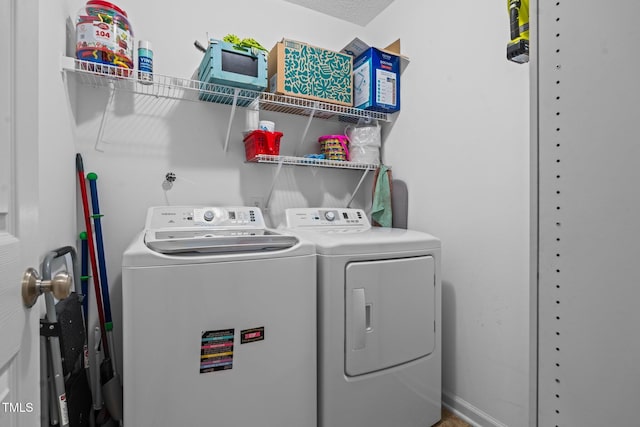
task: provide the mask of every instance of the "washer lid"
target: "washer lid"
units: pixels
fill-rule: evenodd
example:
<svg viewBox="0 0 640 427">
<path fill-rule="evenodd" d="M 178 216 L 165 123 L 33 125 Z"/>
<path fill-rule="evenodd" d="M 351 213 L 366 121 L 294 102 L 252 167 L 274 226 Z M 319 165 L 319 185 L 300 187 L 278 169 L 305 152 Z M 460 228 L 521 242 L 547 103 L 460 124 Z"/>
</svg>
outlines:
<svg viewBox="0 0 640 427">
<path fill-rule="evenodd" d="M 225 253 L 270 251 L 291 248 L 299 242 L 296 237 L 265 230 L 245 230 L 238 232 L 228 230 L 206 229 L 186 230 L 166 231 L 146 230 L 144 237 L 145 243 L 150 249 L 160 253 L 177 255 L 182 254 L 205 253 Z"/>
</svg>

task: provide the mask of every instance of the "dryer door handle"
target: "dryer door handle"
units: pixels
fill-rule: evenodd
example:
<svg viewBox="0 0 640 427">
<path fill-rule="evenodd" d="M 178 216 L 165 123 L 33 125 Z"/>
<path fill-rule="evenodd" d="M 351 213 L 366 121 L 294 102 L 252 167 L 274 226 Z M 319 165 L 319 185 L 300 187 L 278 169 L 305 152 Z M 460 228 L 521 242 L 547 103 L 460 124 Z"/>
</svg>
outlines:
<svg viewBox="0 0 640 427">
<path fill-rule="evenodd" d="M 352 289 L 352 317 L 351 319 L 352 323 L 351 327 L 352 337 L 352 349 L 357 350 L 365 348 L 366 342 L 367 320 L 367 309 L 366 305 L 365 292 L 364 288 Z"/>
</svg>

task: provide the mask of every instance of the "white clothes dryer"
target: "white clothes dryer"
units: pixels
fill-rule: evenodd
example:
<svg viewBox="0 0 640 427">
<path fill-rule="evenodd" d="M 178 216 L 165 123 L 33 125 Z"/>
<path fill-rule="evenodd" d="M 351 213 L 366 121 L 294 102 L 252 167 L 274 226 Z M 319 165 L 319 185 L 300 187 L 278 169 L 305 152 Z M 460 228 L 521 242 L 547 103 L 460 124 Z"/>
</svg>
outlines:
<svg viewBox="0 0 640 427">
<path fill-rule="evenodd" d="M 437 238 L 425 233 L 409 230 L 371 227 L 364 211 L 357 209 L 302 208 L 286 210 L 286 228 L 300 236 L 315 242 L 318 264 L 318 427 L 426 427 L 435 424 L 441 418 L 441 292 L 440 269 L 441 244 Z"/>
<path fill-rule="evenodd" d="M 260 209 L 251 207 L 155 207 L 149 209 L 144 230 L 125 251 L 123 257 L 123 369 L 124 425 L 130 427 L 164 427 L 210 425 L 229 427 L 250 427 L 316 426 L 316 264 L 313 244 L 293 235 L 266 229 Z"/>
</svg>

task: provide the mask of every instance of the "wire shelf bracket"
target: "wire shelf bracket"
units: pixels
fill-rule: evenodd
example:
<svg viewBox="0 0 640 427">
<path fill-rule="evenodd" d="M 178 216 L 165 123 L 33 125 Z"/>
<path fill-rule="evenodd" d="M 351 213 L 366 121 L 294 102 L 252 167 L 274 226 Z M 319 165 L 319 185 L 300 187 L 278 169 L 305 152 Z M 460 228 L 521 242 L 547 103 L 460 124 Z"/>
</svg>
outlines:
<svg viewBox="0 0 640 427">
<path fill-rule="evenodd" d="M 111 84 L 109 88 L 110 93 L 102 115 L 101 121 L 99 127 L 94 148 L 97 151 L 104 152 L 99 147 L 99 145 L 102 140 L 104 133 L 105 124 L 106 122 L 107 112 L 112 104 L 114 99 L 116 90 Z"/>
<path fill-rule="evenodd" d="M 248 162 L 278 164 L 277 168 L 265 201 L 265 210 L 268 210 L 275 186 L 283 165 L 305 166 L 329 168 L 333 168 L 357 170 L 362 170 L 363 173 L 358 183 L 352 193 L 352 195 L 346 207 L 349 207 L 357 194 L 369 171 L 378 169 L 379 164 L 367 163 L 357 163 L 345 161 L 340 161 L 321 159 L 315 159 L 290 156 L 284 156 L 259 154 Z"/>
<path fill-rule="evenodd" d="M 365 169 L 358 183 L 352 193 L 352 195 L 346 206 L 346 208 L 350 208 L 353 201 L 363 182 L 367 175 L 370 170 L 371 169 Z"/>
</svg>

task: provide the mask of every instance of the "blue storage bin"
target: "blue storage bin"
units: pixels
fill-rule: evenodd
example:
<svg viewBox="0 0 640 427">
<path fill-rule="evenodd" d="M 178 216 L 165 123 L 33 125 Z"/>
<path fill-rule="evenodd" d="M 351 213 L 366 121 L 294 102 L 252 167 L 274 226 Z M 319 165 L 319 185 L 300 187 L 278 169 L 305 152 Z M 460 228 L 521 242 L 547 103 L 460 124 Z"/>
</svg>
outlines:
<svg viewBox="0 0 640 427">
<path fill-rule="evenodd" d="M 267 64 L 265 52 L 261 50 L 241 47 L 219 40 L 211 39 L 208 47 L 200 64 L 198 75 L 201 82 L 240 88 L 261 92 L 267 88 Z M 204 92 L 200 92 L 200 99 L 209 100 L 209 95 Z"/>
</svg>

